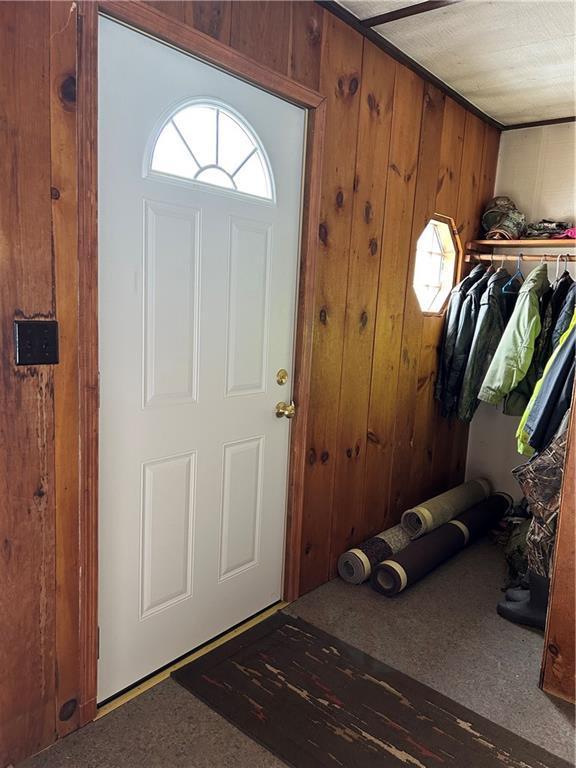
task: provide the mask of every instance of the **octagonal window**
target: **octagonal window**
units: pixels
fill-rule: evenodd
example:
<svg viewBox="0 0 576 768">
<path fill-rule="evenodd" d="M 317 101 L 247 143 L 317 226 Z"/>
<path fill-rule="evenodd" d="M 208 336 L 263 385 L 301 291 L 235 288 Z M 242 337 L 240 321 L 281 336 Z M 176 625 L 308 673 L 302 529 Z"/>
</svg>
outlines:
<svg viewBox="0 0 576 768">
<path fill-rule="evenodd" d="M 460 247 L 453 220 L 445 216 L 434 214 L 424 229 L 417 242 L 413 286 L 422 312 L 438 313 L 442 310 L 446 300 L 453 286 L 455 269 L 460 252 Z"/>
</svg>

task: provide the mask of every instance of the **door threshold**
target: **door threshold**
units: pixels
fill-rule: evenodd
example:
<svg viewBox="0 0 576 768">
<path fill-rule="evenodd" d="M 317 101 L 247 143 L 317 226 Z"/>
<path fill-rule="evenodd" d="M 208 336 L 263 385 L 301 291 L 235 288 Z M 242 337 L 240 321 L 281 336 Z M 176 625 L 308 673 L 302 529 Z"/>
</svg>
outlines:
<svg viewBox="0 0 576 768">
<path fill-rule="evenodd" d="M 143 680 L 124 690 L 99 705 L 95 719 L 98 720 L 170 677 L 171 673 L 206 654 L 230 640 L 255 626 L 286 607 L 288 603 L 284 601 L 279 601 L 229 630 L 206 643 L 187 655 L 176 660 Z"/>
</svg>

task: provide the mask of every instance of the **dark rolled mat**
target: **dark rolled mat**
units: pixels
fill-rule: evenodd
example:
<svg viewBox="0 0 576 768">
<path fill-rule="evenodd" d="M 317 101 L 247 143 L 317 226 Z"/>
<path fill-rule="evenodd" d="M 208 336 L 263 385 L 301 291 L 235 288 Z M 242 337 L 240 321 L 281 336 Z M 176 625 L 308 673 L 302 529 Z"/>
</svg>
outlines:
<svg viewBox="0 0 576 768">
<path fill-rule="evenodd" d="M 360 584 L 369 579 L 373 568 L 376 564 L 400 551 L 410 543 L 410 537 L 399 524 L 374 536 L 358 546 L 343 553 L 338 560 L 338 572 L 341 578 L 352 584 Z"/>
<path fill-rule="evenodd" d="M 480 502 L 459 515 L 454 519 L 424 536 L 413 541 L 402 551 L 376 565 L 373 570 L 371 584 L 374 589 L 388 596 L 396 595 L 410 585 L 419 580 L 435 568 L 495 526 L 506 513 L 512 504 L 512 499 L 508 495 L 497 493 Z"/>
</svg>

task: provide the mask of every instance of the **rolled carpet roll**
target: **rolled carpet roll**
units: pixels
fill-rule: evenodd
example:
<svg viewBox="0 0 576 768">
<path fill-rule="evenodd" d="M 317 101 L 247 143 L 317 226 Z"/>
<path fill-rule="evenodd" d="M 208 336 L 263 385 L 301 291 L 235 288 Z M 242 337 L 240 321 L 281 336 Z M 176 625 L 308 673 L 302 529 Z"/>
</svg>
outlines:
<svg viewBox="0 0 576 768">
<path fill-rule="evenodd" d="M 425 575 L 496 525 L 509 509 L 513 502 L 507 494 L 497 493 L 485 499 L 422 538 L 412 541 L 405 549 L 377 564 L 373 568 L 371 583 L 374 589 L 388 596 L 394 596 Z"/>
<path fill-rule="evenodd" d="M 400 524 L 374 536 L 362 544 L 343 553 L 338 560 L 338 572 L 341 578 L 352 584 L 359 584 L 370 578 L 373 566 L 377 563 L 399 552 L 411 542 Z"/>
<path fill-rule="evenodd" d="M 489 496 L 491 492 L 490 483 L 485 479 L 473 479 L 403 512 L 401 525 L 412 540 L 424 535 L 444 524 L 466 510 Z"/>
</svg>

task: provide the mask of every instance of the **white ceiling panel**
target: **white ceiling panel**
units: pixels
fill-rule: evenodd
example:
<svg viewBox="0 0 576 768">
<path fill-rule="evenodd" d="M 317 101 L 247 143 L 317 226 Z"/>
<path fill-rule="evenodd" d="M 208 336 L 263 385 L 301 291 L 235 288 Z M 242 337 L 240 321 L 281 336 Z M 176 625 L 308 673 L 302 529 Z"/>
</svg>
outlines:
<svg viewBox="0 0 576 768">
<path fill-rule="evenodd" d="M 348 0 L 340 4 L 349 10 L 361 20 L 370 18 L 383 13 L 387 13 L 402 8 L 422 2 L 422 0 Z"/>
<path fill-rule="evenodd" d="M 576 3 L 572 0 L 465 0 L 456 4 L 385 24 L 375 28 L 377 32 L 484 112 L 505 125 L 566 117 L 575 115 Z M 361 19 L 411 4 L 405 0 L 371 2 L 351 0 L 345 6 Z"/>
</svg>

